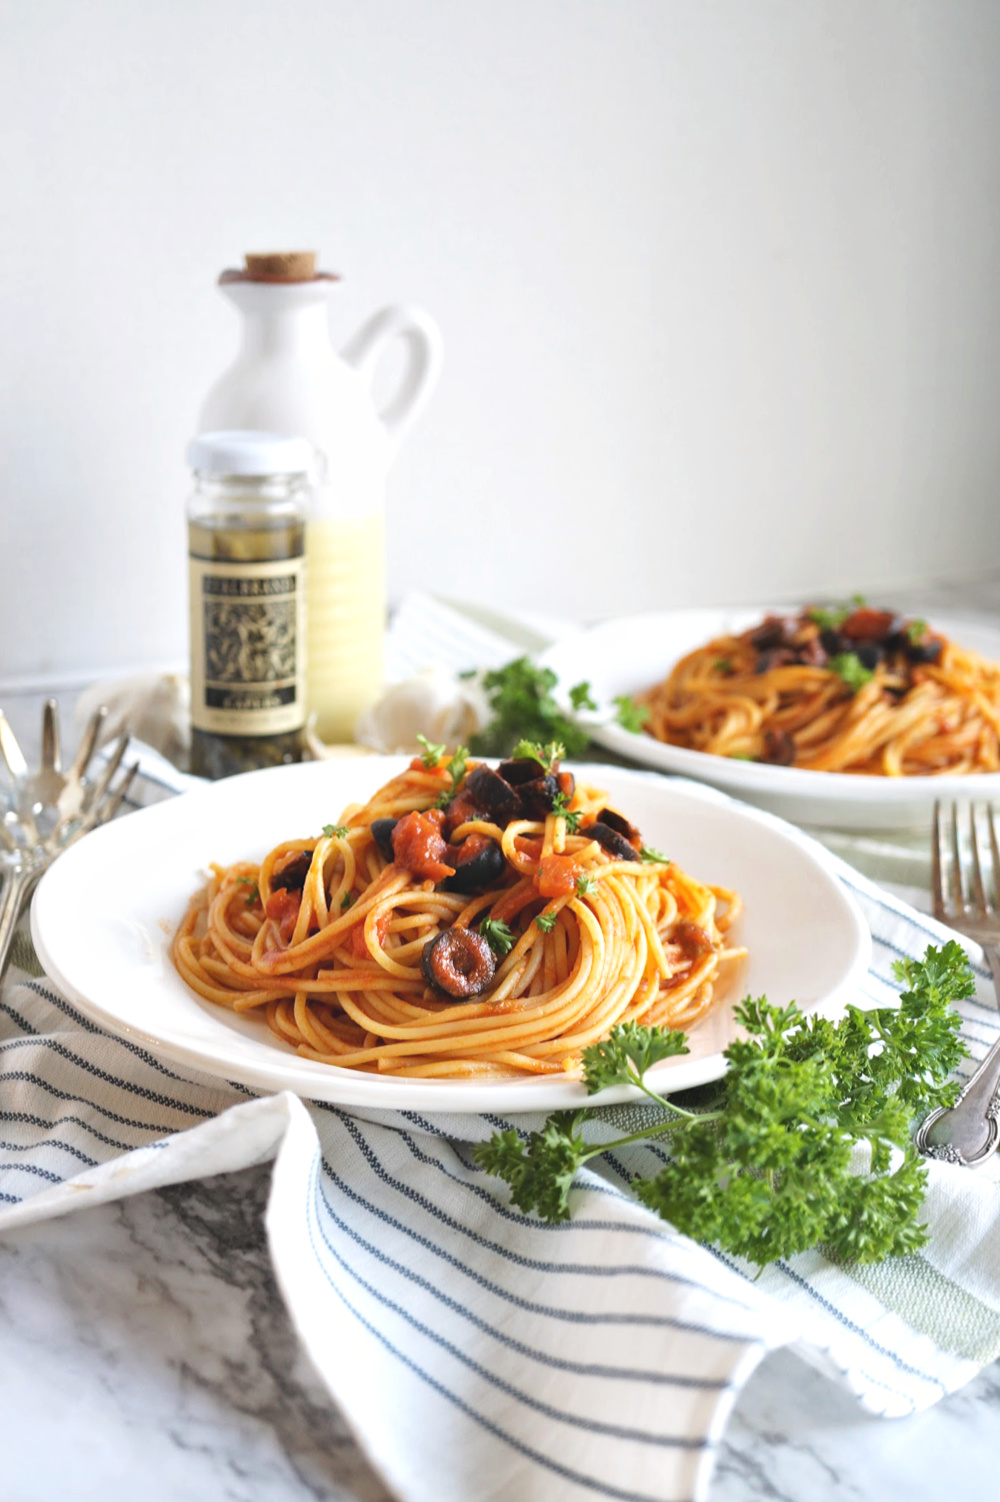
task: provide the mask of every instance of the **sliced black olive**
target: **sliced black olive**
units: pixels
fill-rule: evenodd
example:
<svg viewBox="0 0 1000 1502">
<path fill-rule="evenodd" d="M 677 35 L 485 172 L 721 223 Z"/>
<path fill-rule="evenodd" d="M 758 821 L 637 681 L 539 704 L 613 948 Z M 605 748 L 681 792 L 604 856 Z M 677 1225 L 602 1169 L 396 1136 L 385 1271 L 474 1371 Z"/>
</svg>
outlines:
<svg viewBox="0 0 1000 1502">
<path fill-rule="evenodd" d="M 512 787 L 518 788 L 525 783 L 533 781 L 546 771 L 534 757 L 509 759 L 501 762 L 497 770 L 498 774 Z"/>
<path fill-rule="evenodd" d="M 859 661 L 866 670 L 873 671 L 881 660 L 884 652 L 877 642 L 868 642 L 858 645 L 854 649 Z"/>
<path fill-rule="evenodd" d="M 542 821 L 552 811 L 556 798 L 560 791 L 558 780 L 554 775 L 549 774 L 534 779 L 521 785 L 518 790 L 524 811 L 524 817 Z"/>
<path fill-rule="evenodd" d="M 635 847 L 642 845 L 640 831 L 619 813 L 604 807 L 597 816 L 598 823 L 605 825 L 619 833 Z"/>
<path fill-rule="evenodd" d="M 907 643 L 906 654 L 910 661 L 916 664 L 927 663 L 936 663 L 940 658 L 943 648 L 943 642 L 939 639 L 931 639 L 920 643 Z"/>
<path fill-rule="evenodd" d="M 638 853 L 628 840 L 616 830 L 601 822 L 597 822 L 582 831 L 585 836 L 598 842 L 614 859 L 636 862 L 639 858 Z"/>
<path fill-rule="evenodd" d="M 480 764 L 464 779 L 459 797 L 473 799 L 478 807 L 488 814 L 491 820 L 502 828 L 520 815 L 521 806 L 518 794 L 502 776 L 484 764 Z"/>
<path fill-rule="evenodd" d="M 503 875 L 506 868 L 506 861 L 501 849 L 494 841 L 490 840 L 477 852 L 467 859 L 462 860 L 462 848 L 469 843 L 466 839 L 453 854 L 449 850 L 448 861 L 455 867 L 454 874 L 444 882 L 445 889 L 465 894 L 469 894 L 481 891 L 496 883 Z"/>
<path fill-rule="evenodd" d="M 764 750 L 759 760 L 769 764 L 787 766 L 794 762 L 796 751 L 794 740 L 788 732 L 769 730 L 765 732 Z"/>
<path fill-rule="evenodd" d="M 488 987 L 494 978 L 496 962 L 490 945 L 483 936 L 472 930 L 452 928 L 439 934 L 425 945 L 421 959 L 421 969 L 426 980 L 434 989 L 452 998 L 463 999 L 478 995 Z"/>
<path fill-rule="evenodd" d="M 820 632 L 819 641 L 825 652 L 830 656 L 840 655 L 845 649 L 844 640 L 837 630 L 826 628 Z"/>
<path fill-rule="evenodd" d="M 764 651 L 759 654 L 755 667 L 755 673 L 760 676 L 774 668 L 790 664 L 795 661 L 795 653 L 787 647 L 780 647 Z"/>
<path fill-rule="evenodd" d="M 767 649 L 779 647 L 785 645 L 788 639 L 786 622 L 782 617 L 768 616 L 762 624 L 752 631 L 749 637 L 749 641 L 752 646 L 759 649 Z"/>
<path fill-rule="evenodd" d="M 279 871 L 271 877 L 271 891 L 283 889 L 291 891 L 301 891 L 312 862 L 312 853 L 308 851 L 301 851 L 291 857 Z"/>
<path fill-rule="evenodd" d="M 381 818 L 373 821 L 370 827 L 372 836 L 380 853 L 390 862 L 394 861 L 395 857 L 392 839 L 392 834 L 398 822 L 396 818 Z"/>
</svg>

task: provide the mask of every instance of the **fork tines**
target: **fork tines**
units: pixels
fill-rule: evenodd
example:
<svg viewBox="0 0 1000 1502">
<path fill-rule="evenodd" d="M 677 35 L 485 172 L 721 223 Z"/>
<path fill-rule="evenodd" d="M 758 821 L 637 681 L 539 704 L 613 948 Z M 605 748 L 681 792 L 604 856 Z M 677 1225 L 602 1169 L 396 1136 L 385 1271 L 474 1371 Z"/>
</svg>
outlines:
<svg viewBox="0 0 1000 1502">
<path fill-rule="evenodd" d="M 945 812 L 937 801 L 934 806 L 932 853 L 932 887 L 934 915 L 937 919 L 977 938 L 986 936 L 980 931 L 987 928 L 1000 930 L 1000 848 L 992 805 L 984 802 L 978 810 L 975 802 L 968 805 L 967 839 L 963 842 L 958 804 L 952 803 Z M 989 872 L 984 882 L 983 839 L 988 840 Z"/>
</svg>

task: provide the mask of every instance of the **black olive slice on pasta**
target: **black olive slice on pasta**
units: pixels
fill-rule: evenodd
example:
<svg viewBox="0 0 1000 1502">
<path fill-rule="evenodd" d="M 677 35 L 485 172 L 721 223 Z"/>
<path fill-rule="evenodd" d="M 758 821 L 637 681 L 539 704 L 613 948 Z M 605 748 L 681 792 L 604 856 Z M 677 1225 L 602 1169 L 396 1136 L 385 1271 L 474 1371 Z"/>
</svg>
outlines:
<svg viewBox="0 0 1000 1502">
<path fill-rule="evenodd" d="M 485 764 L 479 764 L 467 775 L 462 784 L 459 796 L 462 800 L 471 799 L 489 817 L 490 821 L 502 828 L 521 815 L 521 801 L 518 794 L 504 778 Z"/>
<path fill-rule="evenodd" d="M 393 862 L 395 858 L 392 840 L 392 834 L 398 821 L 394 818 L 381 818 L 373 821 L 370 827 L 372 836 L 379 851 L 389 862 Z"/>
<path fill-rule="evenodd" d="M 312 853 L 308 851 L 301 851 L 292 856 L 271 879 L 270 884 L 272 892 L 278 890 L 301 891 L 312 863 Z"/>
<path fill-rule="evenodd" d="M 535 757 L 523 757 L 509 759 L 501 762 L 497 769 L 497 773 L 512 787 L 519 788 L 524 784 L 534 781 L 543 773 L 544 769 Z"/>
<path fill-rule="evenodd" d="M 448 860 L 455 868 L 454 875 L 448 878 L 444 884 L 446 889 L 464 894 L 470 894 L 482 891 L 498 882 L 506 870 L 506 861 L 501 849 L 493 840 L 489 840 L 482 848 L 463 860 L 462 855 L 463 849 L 473 837 L 471 836 L 455 849 L 449 851 Z"/>
<path fill-rule="evenodd" d="M 607 826 L 621 835 L 637 850 L 641 847 L 642 841 L 640 831 L 623 816 L 615 811 L 604 807 L 597 816 L 597 822 Z"/>
<path fill-rule="evenodd" d="M 526 817 L 542 821 L 553 809 L 555 800 L 560 791 L 558 780 L 553 774 L 539 776 L 521 785 L 518 789 Z"/>
<path fill-rule="evenodd" d="M 582 831 L 584 836 L 596 841 L 616 860 L 637 862 L 639 858 L 638 853 L 629 841 L 616 830 L 601 822 L 597 822 Z"/>
<path fill-rule="evenodd" d="M 467 929 L 452 928 L 442 932 L 424 946 L 421 959 L 421 968 L 425 979 L 434 990 L 453 999 L 461 1000 L 477 996 L 489 987 L 494 977 L 496 964 L 492 949 L 486 939 L 478 933 Z"/>
</svg>

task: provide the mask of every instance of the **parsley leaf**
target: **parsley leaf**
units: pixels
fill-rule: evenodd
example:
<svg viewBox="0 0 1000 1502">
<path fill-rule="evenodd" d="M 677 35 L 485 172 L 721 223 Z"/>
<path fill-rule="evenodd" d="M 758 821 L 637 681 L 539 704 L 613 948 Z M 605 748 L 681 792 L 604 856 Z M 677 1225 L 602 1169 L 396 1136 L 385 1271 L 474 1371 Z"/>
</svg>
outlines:
<svg viewBox="0 0 1000 1502">
<path fill-rule="evenodd" d="M 865 667 L 854 652 L 837 653 L 828 663 L 829 668 L 840 677 L 854 694 L 874 677 L 873 671 Z"/>
<path fill-rule="evenodd" d="M 515 747 L 511 754 L 513 759 L 528 759 L 536 761 L 546 773 L 551 773 L 566 754 L 565 747 L 562 743 L 553 741 L 543 745 L 523 738 Z"/>
<path fill-rule="evenodd" d="M 648 707 L 637 705 L 630 695 L 620 695 L 615 697 L 613 701 L 616 707 L 615 719 L 622 728 L 631 733 L 640 733 L 643 725 L 649 716 Z"/>
<path fill-rule="evenodd" d="M 927 621 L 922 619 L 914 619 L 907 624 L 905 628 L 906 634 L 911 643 L 916 644 L 922 642 L 929 632 L 929 627 Z"/>
<path fill-rule="evenodd" d="M 847 603 L 821 607 L 811 607 L 806 613 L 807 617 L 822 629 L 837 630 L 855 610 L 865 607 L 867 598 L 860 594 L 853 594 Z"/>
<path fill-rule="evenodd" d="M 558 912 L 544 912 L 537 915 L 534 921 L 536 926 L 544 933 L 551 932 L 558 920 Z"/>
<path fill-rule="evenodd" d="M 246 898 L 246 905 L 250 906 L 259 900 L 259 889 L 257 883 L 250 878 L 241 876 L 236 879 L 237 883 L 247 885 L 249 888 Z"/>
<path fill-rule="evenodd" d="M 553 694 L 558 682 L 557 675 L 551 669 L 537 666 L 525 655 L 484 674 L 480 683 L 489 701 L 492 717 L 485 729 L 472 738 L 471 747 L 473 754 L 507 756 L 518 741 L 524 738 L 541 745 L 551 740 L 562 743 L 569 757 L 581 755 L 588 743 L 588 736 L 563 714 Z"/>
<path fill-rule="evenodd" d="M 733 674 L 733 661 L 729 658 L 718 658 L 713 664 L 714 669 L 722 674 L 729 675 Z"/>
<path fill-rule="evenodd" d="M 597 883 L 595 878 L 590 875 L 582 875 L 577 878 L 576 885 L 576 890 L 579 895 L 584 896 L 592 892 L 596 887 Z"/>
<path fill-rule="evenodd" d="M 564 819 L 566 825 L 567 833 L 572 834 L 578 833 L 582 818 L 582 810 L 569 810 L 568 805 L 570 801 L 566 794 L 561 791 L 553 797 L 552 808 L 553 814 Z"/>
<path fill-rule="evenodd" d="M 663 1058 L 689 1053 L 686 1038 L 682 1032 L 656 1027 L 644 1027 L 634 1022 L 614 1026 L 605 1041 L 597 1043 L 583 1050 L 584 1080 L 589 1094 L 593 1094 L 614 1085 L 625 1084 L 639 1085 L 647 1070 Z"/>
<path fill-rule="evenodd" d="M 597 704 L 593 697 L 589 681 L 582 681 L 570 688 L 569 693 L 570 702 L 574 711 L 589 710 L 593 711 L 597 709 Z"/>
<path fill-rule="evenodd" d="M 446 810 L 454 798 L 460 784 L 465 775 L 469 753 L 467 748 L 459 746 L 452 754 L 447 768 L 451 783 L 450 787 L 440 794 L 435 801 L 433 807 Z"/>
<path fill-rule="evenodd" d="M 535 1210 L 549 1222 L 569 1219 L 569 1193 L 577 1170 L 592 1152 L 579 1133 L 579 1125 L 586 1116 L 585 1112 L 557 1112 L 547 1119 L 542 1130 L 531 1133 L 524 1143 L 513 1129 L 497 1133 L 488 1142 L 477 1144 L 473 1151 L 474 1160 L 487 1172 L 504 1178 L 510 1186 L 512 1202 L 526 1213 Z"/>
<path fill-rule="evenodd" d="M 341 900 L 341 911 L 345 911 L 351 907 L 355 900 L 354 894 L 348 890 L 344 894 Z"/>
<path fill-rule="evenodd" d="M 424 749 L 421 754 L 421 759 L 425 768 L 429 770 L 436 768 L 445 752 L 446 748 L 445 743 L 433 744 L 422 734 L 418 733 L 415 738 Z"/>
<path fill-rule="evenodd" d="M 728 1066 L 712 1108 L 696 1112 L 655 1094 L 642 1076 L 658 1060 L 686 1050 L 684 1035 L 633 1023 L 616 1026 L 605 1041 L 583 1051 L 584 1078 L 590 1093 L 626 1083 L 641 1088 L 658 1105 L 656 1120 L 618 1141 L 588 1144 L 582 1130 L 593 1111 L 555 1114 L 525 1140 L 510 1130 L 473 1149 L 477 1163 L 510 1183 L 514 1204 L 552 1220 L 567 1219 L 573 1176 L 587 1160 L 649 1137 L 669 1136 L 669 1160 L 653 1177 L 635 1179 L 632 1186 L 639 1199 L 682 1232 L 762 1266 L 816 1246 L 838 1261 L 872 1262 L 917 1251 L 928 1238 L 919 1218 L 928 1171 L 910 1142 L 914 1123 L 933 1108 L 954 1103 L 960 1086 L 948 1077 L 964 1054 L 954 1002 L 973 994 L 974 980 L 963 948 L 955 940 L 895 966 L 903 990 L 898 1007 L 864 1012 L 852 1005 L 839 1023 L 749 997 L 736 1011 L 747 1035 L 725 1050 Z M 859 1172 L 859 1149 L 868 1167 Z"/>
<path fill-rule="evenodd" d="M 671 860 L 664 855 L 654 847 L 643 845 L 640 850 L 639 855 L 639 860 L 644 863 L 656 864 L 660 864 L 668 866 L 672 864 Z"/>
<path fill-rule="evenodd" d="M 348 825 L 339 825 L 327 824 L 322 827 L 322 832 L 325 836 L 330 837 L 342 838 L 348 834 Z"/>
<path fill-rule="evenodd" d="M 479 924 L 479 932 L 487 941 L 495 955 L 499 958 L 503 957 L 509 952 L 516 942 L 515 936 L 507 924 L 502 920 L 496 920 L 486 916 Z"/>
</svg>

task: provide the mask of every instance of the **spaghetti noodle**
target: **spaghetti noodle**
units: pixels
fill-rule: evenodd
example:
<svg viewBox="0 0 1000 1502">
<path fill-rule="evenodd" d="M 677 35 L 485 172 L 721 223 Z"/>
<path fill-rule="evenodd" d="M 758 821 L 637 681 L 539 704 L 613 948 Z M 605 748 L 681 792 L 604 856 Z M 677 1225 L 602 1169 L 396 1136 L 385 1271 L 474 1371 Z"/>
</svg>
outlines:
<svg viewBox="0 0 1000 1502">
<path fill-rule="evenodd" d="M 929 629 L 924 622 L 907 620 L 891 612 L 857 606 L 840 610 L 812 608 L 792 617 L 768 616 L 760 625 L 738 635 L 722 635 L 684 657 L 664 681 L 636 698 L 648 713 L 643 729 L 657 740 L 707 753 L 814 770 L 896 776 L 1000 771 L 1000 667 Z"/>
<path fill-rule="evenodd" d="M 305 1056 L 336 1066 L 412 1077 L 481 1079 L 577 1071 L 581 1049 L 603 1038 L 616 1023 L 634 1021 L 687 1029 L 712 1006 L 722 965 L 743 952 L 728 947 L 725 936 L 741 907 L 736 893 L 703 885 L 643 845 L 637 829 L 604 803 L 604 795 L 560 770 L 555 746 L 490 769 L 432 747 L 361 806 L 353 805 L 318 838 L 285 840 L 260 861 L 215 868 L 176 932 L 172 957 L 182 977 L 201 997 L 239 1012 L 261 1013 L 276 1036 Z"/>
</svg>

